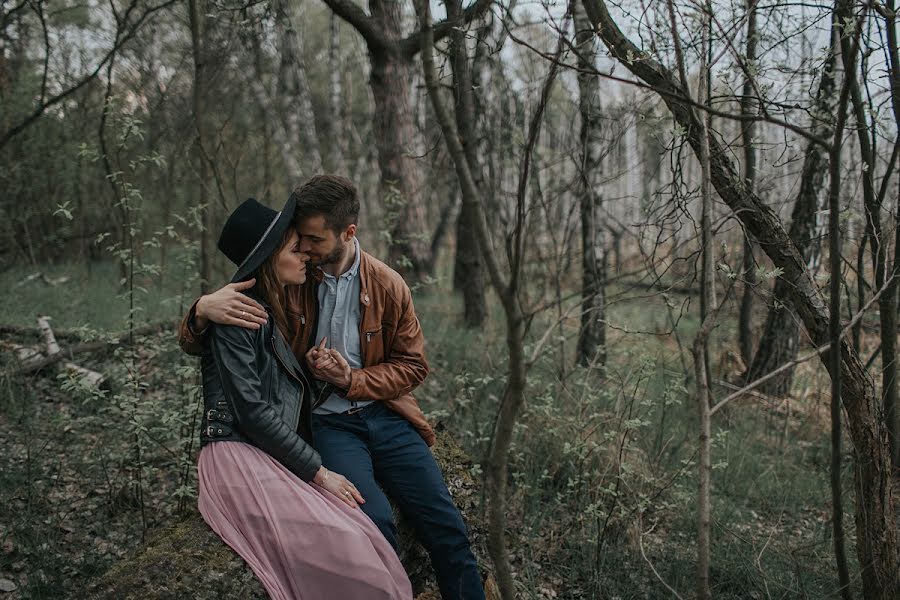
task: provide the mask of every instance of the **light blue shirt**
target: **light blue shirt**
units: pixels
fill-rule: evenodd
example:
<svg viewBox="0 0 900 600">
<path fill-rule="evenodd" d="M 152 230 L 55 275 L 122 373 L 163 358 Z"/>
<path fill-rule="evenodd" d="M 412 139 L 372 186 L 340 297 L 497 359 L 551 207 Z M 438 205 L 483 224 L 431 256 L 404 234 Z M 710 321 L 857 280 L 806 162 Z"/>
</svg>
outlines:
<svg viewBox="0 0 900 600">
<path fill-rule="evenodd" d="M 317 345 L 324 337 L 328 338 L 327 347 L 338 350 L 352 369 L 363 368 L 359 331 L 360 321 L 360 300 L 361 284 L 359 275 L 360 261 L 360 248 L 358 240 L 354 237 L 355 251 L 355 260 L 349 270 L 337 277 L 326 273 L 323 280 L 318 287 L 318 323 L 315 341 Z M 341 413 L 354 408 L 360 408 L 371 403 L 371 401 L 350 401 L 333 392 L 314 412 L 318 414 Z"/>
</svg>

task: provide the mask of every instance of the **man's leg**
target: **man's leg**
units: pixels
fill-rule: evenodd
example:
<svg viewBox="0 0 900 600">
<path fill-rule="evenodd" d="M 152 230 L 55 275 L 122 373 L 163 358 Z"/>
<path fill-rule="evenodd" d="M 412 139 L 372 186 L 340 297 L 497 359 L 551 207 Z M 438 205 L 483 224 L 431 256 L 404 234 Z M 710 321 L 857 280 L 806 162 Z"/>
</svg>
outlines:
<svg viewBox="0 0 900 600">
<path fill-rule="evenodd" d="M 387 498 L 376 482 L 370 453 L 367 444 L 368 431 L 365 423 L 356 415 L 314 415 L 312 419 L 314 444 L 326 468 L 342 475 L 355 485 L 362 495 L 365 501 L 360 507 L 376 525 L 390 544 L 397 550 L 397 534 L 391 507 Z"/>
<path fill-rule="evenodd" d="M 407 420 L 386 407 L 369 414 L 367 419 L 370 432 L 370 447 L 376 475 L 387 493 L 397 504 L 404 517 L 408 519 L 415 530 L 418 539 L 429 553 L 443 600 L 484 600 L 484 593 L 476 559 L 472 553 L 465 525 L 450 495 L 441 472 L 428 447 L 418 433 Z"/>
</svg>

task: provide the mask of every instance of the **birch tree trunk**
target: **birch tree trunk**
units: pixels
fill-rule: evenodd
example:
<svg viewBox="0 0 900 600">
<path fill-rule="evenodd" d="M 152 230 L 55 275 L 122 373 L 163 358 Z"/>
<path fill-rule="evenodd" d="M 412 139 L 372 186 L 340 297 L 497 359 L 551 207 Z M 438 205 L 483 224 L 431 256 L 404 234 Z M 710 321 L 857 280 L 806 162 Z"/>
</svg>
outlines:
<svg viewBox="0 0 900 600">
<path fill-rule="evenodd" d="M 579 179 L 578 195 L 581 216 L 582 270 L 581 316 L 576 359 L 580 365 L 596 368 L 601 375 L 606 365 L 606 295 L 607 261 L 606 227 L 601 217 L 602 197 L 598 190 L 602 176 L 602 114 L 600 104 L 599 76 L 591 72 L 595 69 L 598 52 L 597 44 L 588 18 L 581 3 L 576 3 L 575 9 L 576 45 L 578 56 L 579 113 L 581 117 Z"/>
<path fill-rule="evenodd" d="M 314 174 L 322 171 L 322 161 L 319 142 L 309 86 L 302 57 L 301 39 L 289 10 L 286 0 L 275 0 L 272 5 L 275 12 L 275 24 L 280 46 L 280 61 L 279 65 L 277 103 L 291 143 L 289 151 L 297 154 L 302 147 L 304 160 L 308 166 L 306 173 Z"/>
</svg>

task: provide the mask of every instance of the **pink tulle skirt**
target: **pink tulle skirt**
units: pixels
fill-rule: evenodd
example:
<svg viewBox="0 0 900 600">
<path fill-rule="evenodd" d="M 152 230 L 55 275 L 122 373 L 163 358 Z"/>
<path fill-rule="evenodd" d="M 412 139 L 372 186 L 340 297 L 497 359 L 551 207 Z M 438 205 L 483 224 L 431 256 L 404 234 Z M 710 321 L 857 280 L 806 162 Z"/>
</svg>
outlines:
<svg viewBox="0 0 900 600">
<path fill-rule="evenodd" d="M 201 450 L 198 463 L 199 489 L 198 509 L 210 527 L 245 560 L 274 600 L 312 600 L 331 599 L 354 600 L 408 600 L 412 598 L 411 584 L 394 550 L 367 516 L 359 509 L 351 508 L 317 485 L 304 482 L 267 454 L 248 443 L 223 441 L 208 444 Z"/>
</svg>

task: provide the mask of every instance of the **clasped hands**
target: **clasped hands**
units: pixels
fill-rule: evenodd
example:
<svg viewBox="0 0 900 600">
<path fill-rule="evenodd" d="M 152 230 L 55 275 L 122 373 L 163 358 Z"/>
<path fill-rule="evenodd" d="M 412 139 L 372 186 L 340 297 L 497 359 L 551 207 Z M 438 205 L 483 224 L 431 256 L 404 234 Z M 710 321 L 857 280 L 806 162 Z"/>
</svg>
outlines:
<svg viewBox="0 0 900 600">
<path fill-rule="evenodd" d="M 341 389 L 348 390 L 351 384 L 351 368 L 344 357 L 335 349 L 326 347 L 327 341 L 327 336 L 316 346 L 312 347 L 305 355 L 307 365 L 311 373 L 315 378 L 332 384 Z"/>
<path fill-rule="evenodd" d="M 210 294 L 201 297 L 195 308 L 195 326 L 201 331 L 211 322 L 228 325 L 234 325 L 251 329 L 257 329 L 266 322 L 268 316 L 266 311 L 260 304 L 241 292 L 255 285 L 255 278 L 244 282 L 229 284 Z M 326 347 L 327 338 L 323 338 L 320 343 L 309 350 L 305 356 L 310 372 L 315 378 L 332 384 L 341 389 L 349 389 L 351 382 L 351 368 L 344 357 L 337 350 Z"/>
</svg>

